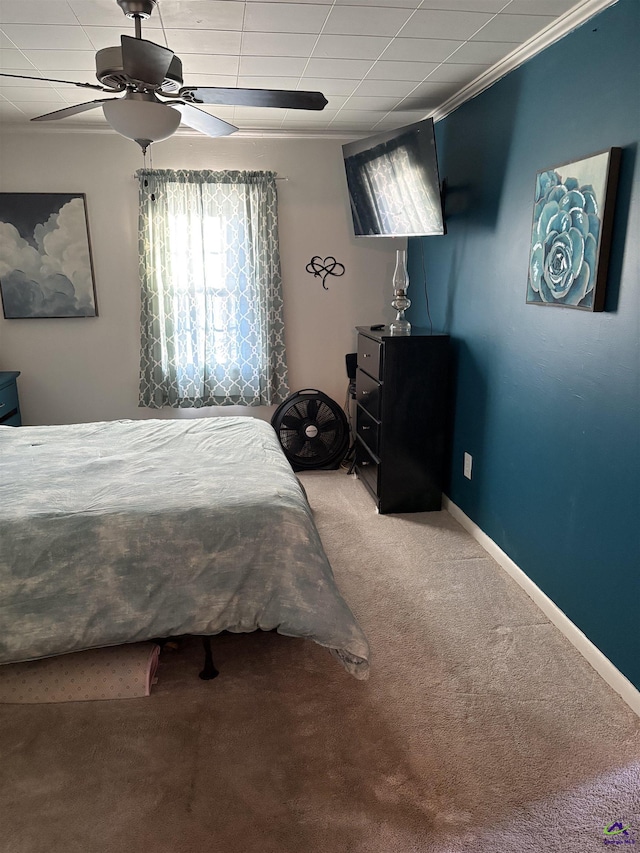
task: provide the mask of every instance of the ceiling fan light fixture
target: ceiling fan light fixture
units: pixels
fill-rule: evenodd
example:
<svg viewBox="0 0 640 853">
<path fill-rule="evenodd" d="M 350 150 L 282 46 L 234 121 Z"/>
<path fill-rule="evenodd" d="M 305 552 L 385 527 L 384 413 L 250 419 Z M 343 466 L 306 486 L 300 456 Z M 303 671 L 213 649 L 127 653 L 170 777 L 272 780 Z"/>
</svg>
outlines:
<svg viewBox="0 0 640 853">
<path fill-rule="evenodd" d="M 103 110 L 106 120 L 113 129 L 123 136 L 136 141 L 145 149 L 149 143 L 163 140 L 171 136 L 177 129 L 181 121 L 181 113 L 170 106 L 155 100 L 143 100 L 123 98 L 110 100 L 103 104 Z"/>
</svg>

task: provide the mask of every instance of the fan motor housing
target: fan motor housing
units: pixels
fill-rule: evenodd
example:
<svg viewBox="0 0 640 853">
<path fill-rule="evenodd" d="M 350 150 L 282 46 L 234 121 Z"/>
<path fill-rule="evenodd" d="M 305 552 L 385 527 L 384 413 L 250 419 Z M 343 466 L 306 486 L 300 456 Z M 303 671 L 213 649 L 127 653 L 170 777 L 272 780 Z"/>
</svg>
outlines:
<svg viewBox="0 0 640 853">
<path fill-rule="evenodd" d="M 99 50 L 96 54 L 96 76 L 101 84 L 114 89 L 121 90 L 127 87 L 131 82 L 128 77 L 124 74 L 121 47 L 109 47 Z M 167 92 L 177 91 L 182 85 L 183 81 L 181 60 L 175 54 L 171 62 L 164 81 L 160 89 Z"/>
<path fill-rule="evenodd" d="M 276 432 L 285 455 L 295 471 L 318 469 L 337 469 L 343 460 L 347 451 L 349 442 L 349 424 L 344 410 L 333 400 L 325 394 L 319 391 L 307 389 L 290 395 L 275 411 L 271 420 L 271 424 Z"/>
</svg>

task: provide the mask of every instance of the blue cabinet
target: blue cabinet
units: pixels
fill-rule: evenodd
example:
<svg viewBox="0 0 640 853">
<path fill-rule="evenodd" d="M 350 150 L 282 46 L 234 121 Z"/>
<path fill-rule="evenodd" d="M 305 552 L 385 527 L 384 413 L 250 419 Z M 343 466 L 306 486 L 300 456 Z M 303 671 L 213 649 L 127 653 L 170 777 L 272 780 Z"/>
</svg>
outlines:
<svg viewBox="0 0 640 853">
<path fill-rule="evenodd" d="M 21 426 L 21 419 L 17 386 L 17 378 L 21 373 L 18 371 L 0 371 L 0 425 L 5 426 Z"/>
</svg>

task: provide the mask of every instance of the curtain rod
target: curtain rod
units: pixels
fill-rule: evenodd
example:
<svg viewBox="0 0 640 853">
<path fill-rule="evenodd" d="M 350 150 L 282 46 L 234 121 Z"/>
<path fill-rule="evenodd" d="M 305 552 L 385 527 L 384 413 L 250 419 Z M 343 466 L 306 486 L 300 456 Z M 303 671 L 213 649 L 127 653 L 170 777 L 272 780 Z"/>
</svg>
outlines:
<svg viewBox="0 0 640 853">
<path fill-rule="evenodd" d="M 284 176 L 276 175 L 275 181 L 288 181 L 289 177 L 288 176 Z M 134 180 L 138 180 L 138 176 L 134 173 L 134 175 L 132 176 Z"/>
</svg>

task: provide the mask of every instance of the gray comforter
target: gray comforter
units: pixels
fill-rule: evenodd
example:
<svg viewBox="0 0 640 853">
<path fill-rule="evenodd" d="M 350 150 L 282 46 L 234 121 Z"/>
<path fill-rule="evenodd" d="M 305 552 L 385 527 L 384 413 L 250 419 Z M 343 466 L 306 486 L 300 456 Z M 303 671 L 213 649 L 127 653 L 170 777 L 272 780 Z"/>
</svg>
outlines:
<svg viewBox="0 0 640 853">
<path fill-rule="evenodd" d="M 122 421 L 60 426 L 0 427 L 0 663 L 15 662 L 91 648 L 173 635 L 273 630 L 288 636 L 309 638 L 329 649 L 355 678 L 367 678 L 369 644 L 337 587 L 303 491 L 281 450 L 276 434 L 268 423 L 249 417 L 216 417 L 189 421 L 166 420 Z"/>
</svg>

